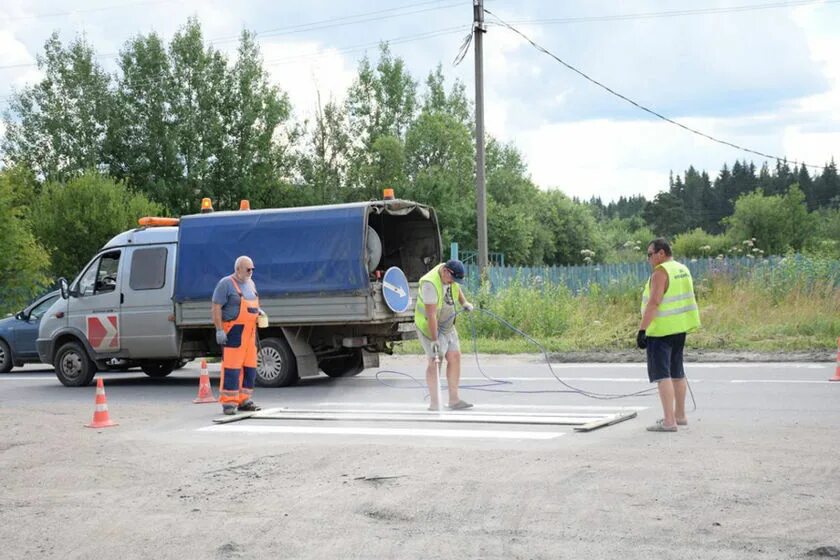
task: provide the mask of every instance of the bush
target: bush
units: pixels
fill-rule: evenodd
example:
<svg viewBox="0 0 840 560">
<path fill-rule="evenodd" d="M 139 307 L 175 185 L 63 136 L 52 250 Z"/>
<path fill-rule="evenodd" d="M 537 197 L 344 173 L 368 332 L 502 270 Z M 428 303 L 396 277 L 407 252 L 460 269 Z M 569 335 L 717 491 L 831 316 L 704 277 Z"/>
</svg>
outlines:
<svg viewBox="0 0 840 560">
<path fill-rule="evenodd" d="M 0 316 L 8 312 L 18 311 L 35 296 L 43 292 L 48 284 L 47 272 L 49 264 L 49 256 L 43 246 L 37 242 L 31 231 L 29 222 L 26 217 L 26 208 L 19 202 L 24 199 L 17 187 L 16 173 L 13 169 L 0 173 L 0 239 L 2 243 L 0 250 Z"/>
<path fill-rule="evenodd" d="M 677 258 L 692 258 L 715 257 L 721 254 L 726 254 L 729 249 L 731 244 L 725 235 L 715 235 L 707 233 L 699 227 L 695 230 L 677 235 L 674 239 L 672 245 L 673 254 Z"/>
<path fill-rule="evenodd" d="M 56 276 L 73 277 L 105 243 L 118 233 L 137 226 L 137 218 L 147 215 L 155 215 L 161 213 L 161 206 L 148 200 L 145 196 L 132 192 L 122 183 L 94 172 L 90 172 L 71 180 L 67 184 L 47 183 L 32 208 L 33 220 L 33 230 L 39 241 L 50 250 L 53 263 L 53 271 Z"/>
</svg>

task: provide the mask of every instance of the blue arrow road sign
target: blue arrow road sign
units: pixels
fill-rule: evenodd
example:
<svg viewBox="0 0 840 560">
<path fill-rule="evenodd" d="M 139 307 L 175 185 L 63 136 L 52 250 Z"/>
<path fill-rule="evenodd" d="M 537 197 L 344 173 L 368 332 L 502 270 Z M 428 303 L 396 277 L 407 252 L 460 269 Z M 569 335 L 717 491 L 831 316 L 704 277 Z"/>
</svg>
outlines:
<svg viewBox="0 0 840 560">
<path fill-rule="evenodd" d="M 401 269 L 397 267 L 391 267 L 385 273 L 383 280 L 383 295 L 387 306 L 393 311 L 399 313 L 406 311 L 408 309 L 410 302 L 409 284 L 405 275 Z"/>
</svg>

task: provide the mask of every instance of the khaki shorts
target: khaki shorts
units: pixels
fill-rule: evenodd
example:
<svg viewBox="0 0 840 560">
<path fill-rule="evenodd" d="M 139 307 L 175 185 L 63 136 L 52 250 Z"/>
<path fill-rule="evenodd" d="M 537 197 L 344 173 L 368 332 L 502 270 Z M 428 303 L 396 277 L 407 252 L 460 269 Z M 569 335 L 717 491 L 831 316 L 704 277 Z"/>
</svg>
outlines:
<svg viewBox="0 0 840 560">
<path fill-rule="evenodd" d="M 447 333 L 441 333 L 438 337 L 438 342 L 440 346 L 440 350 L 444 356 L 449 352 L 456 352 L 460 353 L 460 344 L 457 330 L 453 329 Z M 433 359 L 434 355 L 432 352 L 432 341 L 421 332 L 418 329 L 417 334 L 421 344 L 423 347 L 428 358 Z"/>
</svg>

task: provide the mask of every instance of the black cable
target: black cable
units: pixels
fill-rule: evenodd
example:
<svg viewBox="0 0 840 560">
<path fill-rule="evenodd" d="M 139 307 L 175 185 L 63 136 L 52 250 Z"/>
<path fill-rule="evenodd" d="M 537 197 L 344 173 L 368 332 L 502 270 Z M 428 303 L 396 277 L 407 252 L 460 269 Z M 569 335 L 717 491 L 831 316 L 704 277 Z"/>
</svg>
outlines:
<svg viewBox="0 0 840 560">
<path fill-rule="evenodd" d="M 476 307 L 475 311 L 483 313 L 495 319 L 539 348 L 554 379 L 561 383 L 567 389 L 553 390 L 532 390 L 494 389 L 493 387 L 500 385 L 512 385 L 514 381 L 493 378 L 486 374 L 481 365 L 477 345 L 477 334 L 472 315 L 469 315 L 473 342 L 473 349 L 477 367 L 482 376 L 490 382 L 489 384 L 471 385 L 459 385 L 459 389 L 499 393 L 522 394 L 539 394 L 576 393 L 586 397 L 598 400 L 613 400 L 625 398 L 644 396 L 651 396 L 657 392 L 657 388 L 653 387 L 639 391 L 623 394 L 599 393 L 578 388 L 566 382 L 557 375 L 552 366 L 546 348 L 534 339 L 501 317 L 486 309 Z M 416 388 L 429 389 L 426 385 L 409 374 L 393 370 L 378 370 L 375 375 L 375 379 L 380 383 L 391 388 L 416 389 Z M 380 375 L 385 373 L 395 374 L 411 379 L 418 387 L 398 387 L 387 383 L 381 379 Z M 687 388 L 692 400 L 692 412 L 697 411 L 697 404 L 687 376 L 686 379 Z M 462 312 L 457 312 L 456 316 Z"/>
<path fill-rule="evenodd" d="M 769 154 L 741 146 L 728 141 L 722 140 L 671 119 L 633 100 L 598 81 L 563 60 L 545 48 L 486 8 L 484 12 L 497 19 L 499 23 L 524 39 L 536 49 L 552 58 L 570 70 L 613 95 L 627 102 L 641 110 L 673 125 L 717 143 L 724 145 L 749 153 L 780 162 L 788 162 L 822 170 L 823 166 L 818 166 Z"/>
<path fill-rule="evenodd" d="M 322 20 L 296 25 L 254 32 L 254 38 L 279 36 L 370 22 L 456 7 L 460 5 L 449 0 L 433 0 L 424 2 L 414 3 L 387 9 Z M 227 35 L 222 37 L 207 39 L 209 45 L 238 41 L 240 36 Z M 0 65 L 0 70 L 30 67 L 36 67 L 38 63 L 19 63 L 21 64 Z M 94 56 L 96 60 L 112 59 L 118 57 L 120 53 L 102 53 Z M 435 32 L 419 32 L 418 36 L 425 36 Z M 426 6 L 430 4 L 440 4 L 449 1 L 443 6 Z M 459 26 L 455 28 L 449 28 L 459 30 L 464 26 Z M 411 8 L 419 8 L 409 11 L 403 11 Z M 372 45 L 387 41 L 381 40 Z M 331 48 L 323 52 L 332 52 Z M 168 2 L 172 0 L 160 0 Z"/>
<path fill-rule="evenodd" d="M 106 11 L 117 9 L 132 8 L 138 6 L 151 5 L 167 3 L 174 3 L 174 0 L 153 0 L 151 1 L 142 1 L 116 5 L 104 6 L 100 7 L 42 14 L 37 14 L 8 18 L 3 18 L 9 22 L 36 19 L 42 19 L 87 13 Z"/>
<path fill-rule="evenodd" d="M 759 4 L 754 4 L 713 8 L 704 8 L 654 12 L 648 12 L 608 15 L 602 16 L 587 16 L 560 18 L 541 18 L 510 20 L 510 23 L 528 25 L 533 24 L 546 25 L 618 21 L 630 21 L 644 19 L 655 19 L 660 18 L 747 12 L 761 10 L 801 6 L 815 4 L 830 4 L 840 2 L 840 0 L 790 0 Z"/>
<path fill-rule="evenodd" d="M 464 25 L 445 28 L 411 35 L 400 36 L 390 39 L 354 45 L 338 49 L 324 49 L 311 53 L 281 58 L 264 60 L 263 66 L 272 66 L 318 58 L 327 55 L 337 53 L 343 54 L 360 51 L 383 44 L 394 45 L 432 38 L 463 31 Z M 155 79 L 134 81 L 129 84 L 132 89 L 158 84 L 167 79 L 172 79 L 171 75 L 162 75 Z M 23 93 L 19 92 L 0 96 L 0 100 L 9 101 Z M 119 78 L 114 79 L 118 87 L 121 83 Z M 26 85 L 27 89 L 36 86 Z M 0 67 L 1 70 L 8 67 Z"/>
</svg>

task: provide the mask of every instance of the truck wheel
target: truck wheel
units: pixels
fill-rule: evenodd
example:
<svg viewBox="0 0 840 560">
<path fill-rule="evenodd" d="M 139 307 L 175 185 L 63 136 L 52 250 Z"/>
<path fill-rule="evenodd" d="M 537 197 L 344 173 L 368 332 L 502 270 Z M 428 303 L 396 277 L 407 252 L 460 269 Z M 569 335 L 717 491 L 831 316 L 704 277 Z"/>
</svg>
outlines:
<svg viewBox="0 0 840 560">
<path fill-rule="evenodd" d="M 0 373 L 6 373 L 10 371 L 14 365 L 10 347 L 8 345 L 4 340 L 0 340 Z"/>
<path fill-rule="evenodd" d="M 297 363 L 294 355 L 286 341 L 282 338 L 271 337 L 261 340 L 258 355 L 258 362 L 256 384 L 262 387 L 281 387 L 293 385 L 298 381 Z"/>
<path fill-rule="evenodd" d="M 87 354 L 83 346 L 77 342 L 67 342 L 59 348 L 55 358 L 54 366 L 57 377 L 62 384 L 69 387 L 80 387 L 89 385 L 96 372 L 96 367 L 94 363 Z"/>
<path fill-rule="evenodd" d="M 357 375 L 363 371 L 363 359 L 362 352 L 359 348 L 358 350 L 351 350 L 351 354 L 322 359 L 319 363 L 319 368 L 330 377 L 347 377 Z"/>
<path fill-rule="evenodd" d="M 142 371 L 150 377 L 155 378 L 162 378 L 167 376 L 175 369 L 178 364 L 178 360 L 166 360 L 162 361 L 156 361 L 142 362 L 141 367 Z"/>
</svg>

